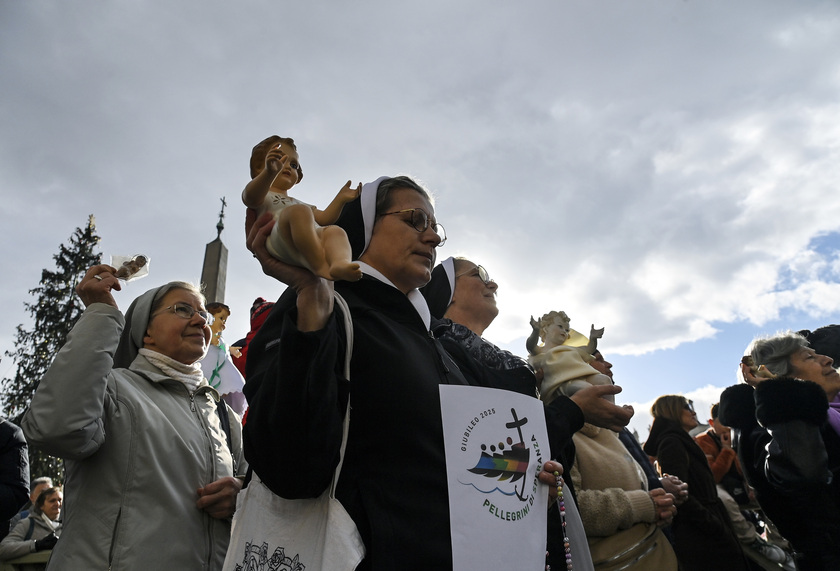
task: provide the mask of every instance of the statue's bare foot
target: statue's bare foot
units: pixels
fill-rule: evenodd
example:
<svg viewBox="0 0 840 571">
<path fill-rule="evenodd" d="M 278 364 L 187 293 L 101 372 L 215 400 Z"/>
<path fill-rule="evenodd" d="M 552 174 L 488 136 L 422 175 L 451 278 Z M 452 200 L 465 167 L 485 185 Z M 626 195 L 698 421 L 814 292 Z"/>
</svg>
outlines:
<svg viewBox="0 0 840 571">
<path fill-rule="evenodd" d="M 335 281 L 330 272 L 330 268 L 325 262 L 316 268 L 308 268 L 317 276 L 328 280 Z"/>
<path fill-rule="evenodd" d="M 359 264 L 355 263 L 342 262 L 333 264 L 330 268 L 331 279 L 335 281 L 343 280 L 344 281 L 357 281 L 361 279 L 362 273 Z"/>
</svg>

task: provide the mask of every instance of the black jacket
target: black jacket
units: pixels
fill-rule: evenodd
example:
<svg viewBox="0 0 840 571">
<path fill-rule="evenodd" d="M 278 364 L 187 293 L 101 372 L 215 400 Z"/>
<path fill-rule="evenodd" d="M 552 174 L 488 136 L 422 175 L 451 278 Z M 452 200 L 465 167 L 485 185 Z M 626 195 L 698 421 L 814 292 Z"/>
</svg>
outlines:
<svg viewBox="0 0 840 571">
<path fill-rule="evenodd" d="M 765 513 L 799 553 L 797 564 L 801 570 L 840 570 L 840 501 L 840 439 L 826 421 L 827 401 L 824 391 L 814 383 L 787 378 L 762 381 L 756 389 L 742 383 L 728 388 L 721 395 L 719 415 L 721 422 L 732 428 L 735 436 L 733 444 L 737 451 L 746 479 L 755 490 L 756 496 Z"/>
<path fill-rule="evenodd" d="M 717 494 L 716 484 L 704 452 L 689 434 L 677 422 L 662 418 L 655 418 L 650 434 L 643 448 L 646 453 L 656 457 L 661 471 L 676 476 L 689 485 L 689 498 L 679 507 L 672 525 L 675 543 L 674 547 L 682 571 L 703 570 L 732 571 L 748 569 L 744 556 L 725 509 Z"/>
<path fill-rule="evenodd" d="M 27 445 L 21 428 L 7 420 L 0 418 L 0 527 L 7 525 L 9 520 L 13 517 L 28 500 L 29 488 L 29 467 Z M 8 528 L 2 530 L 0 538 L 8 533 Z"/>
<path fill-rule="evenodd" d="M 337 282 L 335 287 L 346 300 L 353 316 L 354 344 L 351 364 L 352 408 L 348 442 L 336 495 L 358 526 L 368 552 L 361 568 L 390 570 L 403 568 L 444 569 L 452 568 L 448 496 L 439 394 L 439 384 L 468 384 L 458 368 L 428 331 L 404 294 L 366 275 L 359 283 Z M 284 294 L 251 345 L 245 394 L 251 404 L 244 430 L 245 453 L 253 468 L 272 491 L 286 498 L 316 497 L 329 485 L 338 458 L 348 383 L 342 376 L 345 332 L 334 316 L 321 332 L 300 333 L 295 326 L 294 294 Z"/>
</svg>

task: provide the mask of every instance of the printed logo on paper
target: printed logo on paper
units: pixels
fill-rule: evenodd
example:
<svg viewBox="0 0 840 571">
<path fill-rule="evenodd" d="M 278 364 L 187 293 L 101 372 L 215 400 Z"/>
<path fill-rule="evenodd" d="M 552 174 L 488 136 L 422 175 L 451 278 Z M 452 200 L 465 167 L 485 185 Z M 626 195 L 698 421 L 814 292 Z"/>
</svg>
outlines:
<svg viewBox="0 0 840 571">
<path fill-rule="evenodd" d="M 490 408 L 481 411 L 465 424 L 461 439 L 459 464 L 465 465 L 464 473 L 459 474 L 457 479 L 481 505 L 480 513 L 502 521 L 517 521 L 526 518 L 532 509 L 539 484 L 538 476 L 543 464 L 543 454 L 536 436 L 529 428 L 528 417 L 520 417 L 515 408 L 505 409 Z"/>
</svg>

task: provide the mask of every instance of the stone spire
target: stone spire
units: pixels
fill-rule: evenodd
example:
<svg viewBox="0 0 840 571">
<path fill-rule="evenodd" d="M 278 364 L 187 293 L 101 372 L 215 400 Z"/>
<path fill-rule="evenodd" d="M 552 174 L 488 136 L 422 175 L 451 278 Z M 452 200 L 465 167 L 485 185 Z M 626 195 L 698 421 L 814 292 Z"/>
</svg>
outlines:
<svg viewBox="0 0 840 571">
<path fill-rule="evenodd" d="M 221 233 L 224 228 L 224 211 L 227 204 L 224 196 L 220 200 L 222 205 L 217 226 L 217 237 L 206 246 L 201 278 L 201 282 L 207 302 L 224 302 L 227 264 L 228 250 L 221 240 Z"/>
</svg>

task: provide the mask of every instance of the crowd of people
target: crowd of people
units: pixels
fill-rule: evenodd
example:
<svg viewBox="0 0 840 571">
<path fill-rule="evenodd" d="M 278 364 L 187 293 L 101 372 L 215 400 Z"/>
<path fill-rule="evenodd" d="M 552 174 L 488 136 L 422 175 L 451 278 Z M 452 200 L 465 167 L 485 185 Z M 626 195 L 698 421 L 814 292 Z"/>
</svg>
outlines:
<svg viewBox="0 0 840 571">
<path fill-rule="evenodd" d="M 776 569 L 840 570 L 840 401 L 840 378 L 828 353 L 840 350 L 840 341 L 821 330 L 755 340 L 741 370 L 745 382 L 727 389 L 711 412 L 709 431 L 693 436 L 699 424 L 692 402 L 681 395 L 663 395 L 653 403 L 651 432 L 643 447 L 626 428 L 634 410 L 613 402 L 622 389 L 614 383 L 612 366 L 592 343 L 581 358 L 565 321 L 549 319 L 543 326 L 551 342 L 531 354 L 570 345 L 589 378 L 568 394 L 543 380 L 556 372 L 496 346 L 482 336 L 496 317 L 498 285 L 479 262 L 457 256 L 435 263 L 446 236 L 427 190 L 407 176 L 382 177 L 353 190 L 349 181 L 323 213 L 285 194 L 303 175 L 293 140 L 273 136 L 255 147 L 251 161 L 252 182 L 245 188 L 247 246 L 265 273 L 287 287 L 275 304 L 259 297 L 251 308 L 251 332 L 229 349 L 220 337 L 230 310 L 187 282 L 171 282 L 138 296 L 123 315 L 115 299 L 122 286 L 113 266 L 91 266 L 76 288 L 86 309 L 38 387 L 22 425 L 28 443 L 66 461 L 64 488 L 42 478 L 30 485 L 21 430 L 11 424 L 9 442 L 15 444 L 17 484 L 0 491 L 10 528 L 0 545 L 0 560 L 52 549 L 48 569 L 286 569 L 269 551 L 249 560 L 255 546 L 228 545 L 242 519 L 234 517 L 243 486 L 265 486 L 272 494 L 293 500 L 319 497 L 330 488 L 354 525 L 363 545 L 357 570 L 453 569 L 454 529 L 440 391 L 442 385 L 506 391 L 537 405 L 543 413 L 550 450 L 536 477 L 547 488 L 546 563 L 551 569 L 667 571 Z M 305 563 L 296 559 L 286 567 L 303 571 Z"/>
</svg>

